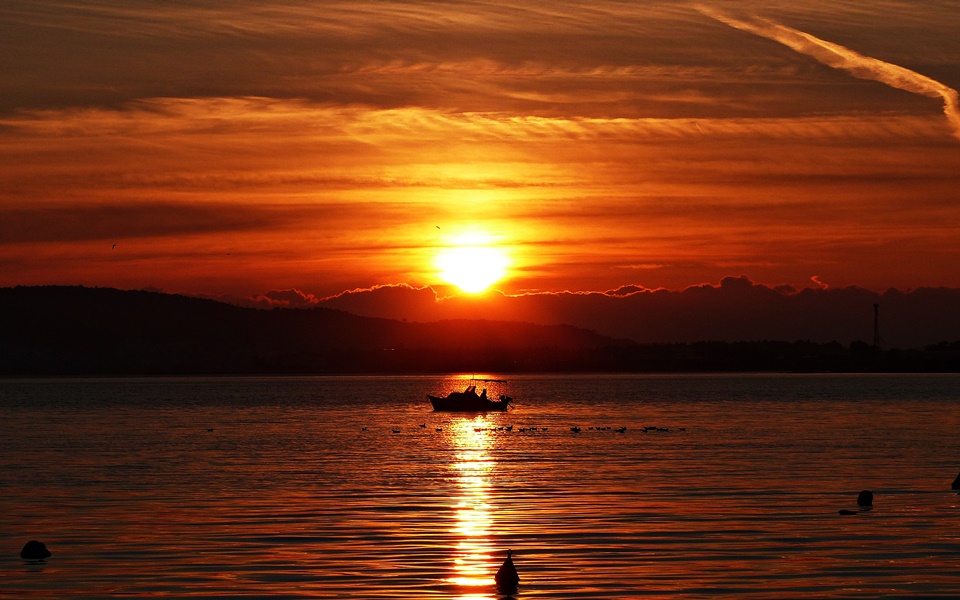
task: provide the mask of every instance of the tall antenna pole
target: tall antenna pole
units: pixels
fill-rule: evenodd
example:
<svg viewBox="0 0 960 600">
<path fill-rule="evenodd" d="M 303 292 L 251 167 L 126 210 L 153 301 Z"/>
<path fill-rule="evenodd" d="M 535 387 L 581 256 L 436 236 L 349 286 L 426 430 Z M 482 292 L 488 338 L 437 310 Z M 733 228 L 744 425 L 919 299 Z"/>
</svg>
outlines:
<svg viewBox="0 0 960 600">
<path fill-rule="evenodd" d="M 873 347 L 878 349 L 880 345 L 879 322 L 879 303 L 873 304 L 874 312 L 874 334 Z"/>
</svg>

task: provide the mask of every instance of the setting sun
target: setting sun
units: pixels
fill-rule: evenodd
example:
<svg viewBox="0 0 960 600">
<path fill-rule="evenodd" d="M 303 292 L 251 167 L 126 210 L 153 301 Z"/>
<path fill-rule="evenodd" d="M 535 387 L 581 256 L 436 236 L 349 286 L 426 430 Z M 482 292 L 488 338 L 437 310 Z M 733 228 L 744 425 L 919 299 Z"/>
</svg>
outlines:
<svg viewBox="0 0 960 600">
<path fill-rule="evenodd" d="M 506 255 L 502 250 L 490 246 L 474 244 L 443 249 L 437 256 L 436 263 L 440 277 L 464 291 L 470 293 L 481 293 L 505 276 L 508 261 Z"/>
</svg>

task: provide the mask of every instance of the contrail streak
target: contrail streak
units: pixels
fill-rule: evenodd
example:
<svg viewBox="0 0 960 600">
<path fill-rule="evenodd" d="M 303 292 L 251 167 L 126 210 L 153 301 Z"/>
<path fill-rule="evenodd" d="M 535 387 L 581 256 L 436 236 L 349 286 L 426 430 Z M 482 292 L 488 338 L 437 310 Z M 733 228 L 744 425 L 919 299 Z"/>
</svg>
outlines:
<svg viewBox="0 0 960 600">
<path fill-rule="evenodd" d="M 956 90 L 924 75 L 900 66 L 860 54 L 841 45 L 826 41 L 806 33 L 766 19 L 741 20 L 727 15 L 710 7 L 698 6 L 697 10 L 703 14 L 732 27 L 776 41 L 803 55 L 809 56 L 830 67 L 848 72 L 853 76 L 861 79 L 877 81 L 898 89 L 930 97 L 942 98 L 944 105 L 944 112 L 956 138 L 960 141 L 960 99 Z"/>
</svg>

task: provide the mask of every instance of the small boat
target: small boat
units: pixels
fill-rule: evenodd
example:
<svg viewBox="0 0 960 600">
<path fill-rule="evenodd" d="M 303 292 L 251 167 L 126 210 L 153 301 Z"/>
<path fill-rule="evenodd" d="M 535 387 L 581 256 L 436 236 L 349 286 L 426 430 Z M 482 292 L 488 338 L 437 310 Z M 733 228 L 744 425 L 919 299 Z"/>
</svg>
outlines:
<svg viewBox="0 0 960 600">
<path fill-rule="evenodd" d="M 498 400 L 490 400 L 487 396 L 487 391 L 484 387 L 481 393 L 477 393 L 475 384 L 471 383 L 463 392 L 451 392 L 445 397 L 427 395 L 435 412 L 481 412 L 506 411 L 513 399 L 506 395 L 500 395 Z M 501 384 L 506 382 L 499 380 L 475 380 L 477 381 L 497 383 Z"/>
</svg>

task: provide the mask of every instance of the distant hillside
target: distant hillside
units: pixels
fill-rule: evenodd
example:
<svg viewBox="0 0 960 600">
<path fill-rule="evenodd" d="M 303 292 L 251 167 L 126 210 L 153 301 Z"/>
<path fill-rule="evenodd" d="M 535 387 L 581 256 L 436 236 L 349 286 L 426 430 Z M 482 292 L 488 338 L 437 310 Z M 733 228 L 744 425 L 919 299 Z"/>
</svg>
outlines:
<svg viewBox="0 0 960 600">
<path fill-rule="evenodd" d="M 0 375 L 57 374 L 343 373 L 360 372 L 434 372 L 496 370 L 556 370 L 576 367 L 585 351 L 623 345 L 610 338 L 570 326 L 544 326 L 519 323 L 462 320 L 431 323 L 412 323 L 356 316 L 328 308 L 259 310 L 178 295 L 99 288 L 48 286 L 0 288 Z"/>
<path fill-rule="evenodd" d="M 455 320 L 420 323 L 357 316 L 330 308 L 261 310 L 177 295 L 99 288 L 49 286 L 0 288 L 0 376 L 95 375 L 414 373 L 465 372 L 614 372 L 883 371 L 960 372 L 960 342 L 936 344 L 923 350 L 880 350 L 858 341 L 847 346 L 835 342 L 817 343 L 807 341 L 699 342 L 676 344 L 636 344 L 570 326 L 547 326 L 516 322 Z"/>
<path fill-rule="evenodd" d="M 563 323 L 642 344 L 673 344 L 717 340 L 752 343 L 767 340 L 806 340 L 822 343 L 839 342 L 846 346 L 858 341 L 871 343 L 878 331 L 884 348 L 918 349 L 935 344 L 960 340 L 960 288 L 924 287 L 908 290 L 888 289 L 881 293 L 854 286 L 797 289 L 787 286 L 772 287 L 743 277 L 725 277 L 717 285 L 703 284 L 679 290 L 653 289 L 630 285 L 603 292 L 544 292 L 507 295 L 492 290 L 481 298 L 464 295 L 442 296 L 430 286 L 416 287 L 401 284 L 353 290 L 320 300 L 318 306 L 342 310 L 361 316 L 434 322 L 445 318 L 479 318 L 502 321 L 517 321 L 547 325 Z M 307 299 L 297 290 L 274 291 L 283 300 Z M 879 331 L 875 330 L 875 304 L 879 307 Z M 256 301 L 262 302 L 267 296 L 261 295 Z"/>
</svg>

